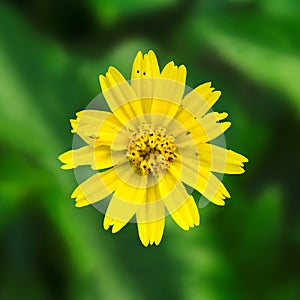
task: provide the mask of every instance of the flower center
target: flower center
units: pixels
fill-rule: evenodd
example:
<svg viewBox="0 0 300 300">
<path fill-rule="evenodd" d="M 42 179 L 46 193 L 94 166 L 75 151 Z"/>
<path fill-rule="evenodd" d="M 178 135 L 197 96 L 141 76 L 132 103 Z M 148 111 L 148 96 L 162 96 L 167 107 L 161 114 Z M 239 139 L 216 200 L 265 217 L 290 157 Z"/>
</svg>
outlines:
<svg viewBox="0 0 300 300">
<path fill-rule="evenodd" d="M 158 175 L 168 168 L 171 162 L 174 161 L 177 156 L 175 152 L 176 152 L 176 146 L 174 142 L 174 138 L 166 134 L 166 129 L 163 127 L 158 127 L 156 130 L 153 125 L 149 124 L 141 124 L 138 128 L 132 135 L 131 141 L 128 147 L 127 157 L 138 175 L 147 175 L 151 173 L 153 175 Z"/>
</svg>

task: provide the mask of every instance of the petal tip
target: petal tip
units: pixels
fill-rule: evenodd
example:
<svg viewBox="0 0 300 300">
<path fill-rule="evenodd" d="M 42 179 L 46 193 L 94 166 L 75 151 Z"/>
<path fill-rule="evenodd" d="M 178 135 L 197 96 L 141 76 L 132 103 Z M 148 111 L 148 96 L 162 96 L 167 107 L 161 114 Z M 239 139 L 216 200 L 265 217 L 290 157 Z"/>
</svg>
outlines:
<svg viewBox="0 0 300 300">
<path fill-rule="evenodd" d="M 73 168 L 73 167 L 67 164 L 66 164 L 59 167 L 63 170 L 68 170 Z"/>
<path fill-rule="evenodd" d="M 141 242 L 144 247 L 148 247 L 149 245 L 149 240 L 141 239 Z"/>
<path fill-rule="evenodd" d="M 149 55 L 153 56 L 156 56 L 154 50 L 152 50 L 152 49 L 148 51 L 148 55 L 151 56 Z"/>
<path fill-rule="evenodd" d="M 75 203 L 75 207 L 82 208 L 80 207 L 84 207 L 89 205 L 91 204 L 87 201 L 78 201 Z"/>
</svg>

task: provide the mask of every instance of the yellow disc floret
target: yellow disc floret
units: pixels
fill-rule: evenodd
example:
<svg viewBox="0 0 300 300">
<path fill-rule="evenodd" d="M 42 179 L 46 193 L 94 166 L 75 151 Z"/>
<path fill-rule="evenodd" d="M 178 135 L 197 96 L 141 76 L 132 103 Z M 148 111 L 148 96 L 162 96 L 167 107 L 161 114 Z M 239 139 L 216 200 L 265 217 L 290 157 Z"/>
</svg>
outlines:
<svg viewBox="0 0 300 300">
<path fill-rule="evenodd" d="M 138 128 L 132 135 L 131 141 L 128 147 L 127 157 L 129 160 L 132 166 L 139 175 L 147 175 L 151 173 L 153 175 L 158 175 L 168 168 L 171 162 L 175 160 L 177 156 L 176 153 L 176 146 L 174 142 L 174 138 L 171 136 L 166 134 L 166 129 L 163 127 L 158 127 L 156 130 L 153 125 L 149 124 L 141 124 Z"/>
</svg>

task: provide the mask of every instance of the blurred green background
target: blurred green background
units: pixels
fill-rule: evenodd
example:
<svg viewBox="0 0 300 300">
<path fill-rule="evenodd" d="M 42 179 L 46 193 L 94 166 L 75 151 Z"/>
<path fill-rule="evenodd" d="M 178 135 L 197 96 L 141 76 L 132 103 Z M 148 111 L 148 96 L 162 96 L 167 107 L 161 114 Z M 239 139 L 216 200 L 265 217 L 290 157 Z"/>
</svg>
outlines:
<svg viewBox="0 0 300 300">
<path fill-rule="evenodd" d="M 300 125 L 300 0 L 233 0 L 203 1 L 157 0 L 148 1 L 128 0 L 46 1 L 28 0 L 0 1 L 0 202 L 0 299 L 127 299 L 205 299 L 300 299 L 300 244 L 299 195 L 296 188 L 299 184 Z M 85 107 L 100 91 L 98 75 L 105 72 L 109 65 L 114 65 L 129 79 L 132 62 L 138 50 L 144 50 L 155 49 L 161 65 L 174 59 L 177 64 L 185 63 L 188 70 L 188 85 L 193 87 L 208 80 L 224 93 L 214 109 L 228 112 L 233 125 L 226 135 L 227 146 L 247 156 L 250 161 L 243 176 L 225 175 L 225 183 L 232 195 L 224 209 L 210 204 L 200 211 L 202 225 L 185 233 L 169 217 L 161 246 L 144 248 L 138 239 L 136 225 L 132 223 L 115 235 L 102 229 L 103 215 L 92 207 L 77 209 L 69 196 L 76 185 L 73 172 L 60 171 L 57 156 L 71 147 L 72 137 L 68 120 Z"/>
</svg>

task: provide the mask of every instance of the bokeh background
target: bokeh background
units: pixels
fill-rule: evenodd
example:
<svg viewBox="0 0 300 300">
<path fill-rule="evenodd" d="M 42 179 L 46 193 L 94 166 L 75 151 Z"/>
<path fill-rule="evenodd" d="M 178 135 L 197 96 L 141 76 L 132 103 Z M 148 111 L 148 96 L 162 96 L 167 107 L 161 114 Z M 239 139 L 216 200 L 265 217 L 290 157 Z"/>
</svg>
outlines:
<svg viewBox="0 0 300 300">
<path fill-rule="evenodd" d="M 220 0 L 216 1 L 144 0 L 113 0 L 59 1 L 16 0 L 0 2 L 0 263 L 0 299 L 111 299 L 116 300 L 147 299 L 204 299 L 300 299 L 300 227 L 299 210 L 300 96 L 300 2 L 296 0 Z M 201 210 L 201 226 L 185 233 L 168 217 L 162 245 L 144 248 L 138 239 L 136 225 L 131 223 L 115 236 L 102 228 L 103 215 L 92 207 L 77 209 L 69 196 L 76 185 L 73 172 L 61 171 L 57 156 L 71 147 L 72 137 L 68 119 L 73 118 L 76 111 L 82 110 L 100 91 L 98 75 L 105 72 L 110 65 L 117 67 L 129 79 L 132 62 L 138 50 L 144 50 L 155 49 L 161 65 L 173 59 L 178 64 L 184 63 L 188 70 L 188 85 L 192 87 L 209 80 L 224 93 L 214 109 L 228 112 L 233 125 L 226 135 L 228 147 L 246 155 L 250 161 L 246 167 L 247 172 L 241 176 L 228 175 L 223 179 L 232 196 L 225 207 L 218 207 L 210 204 Z"/>
</svg>

